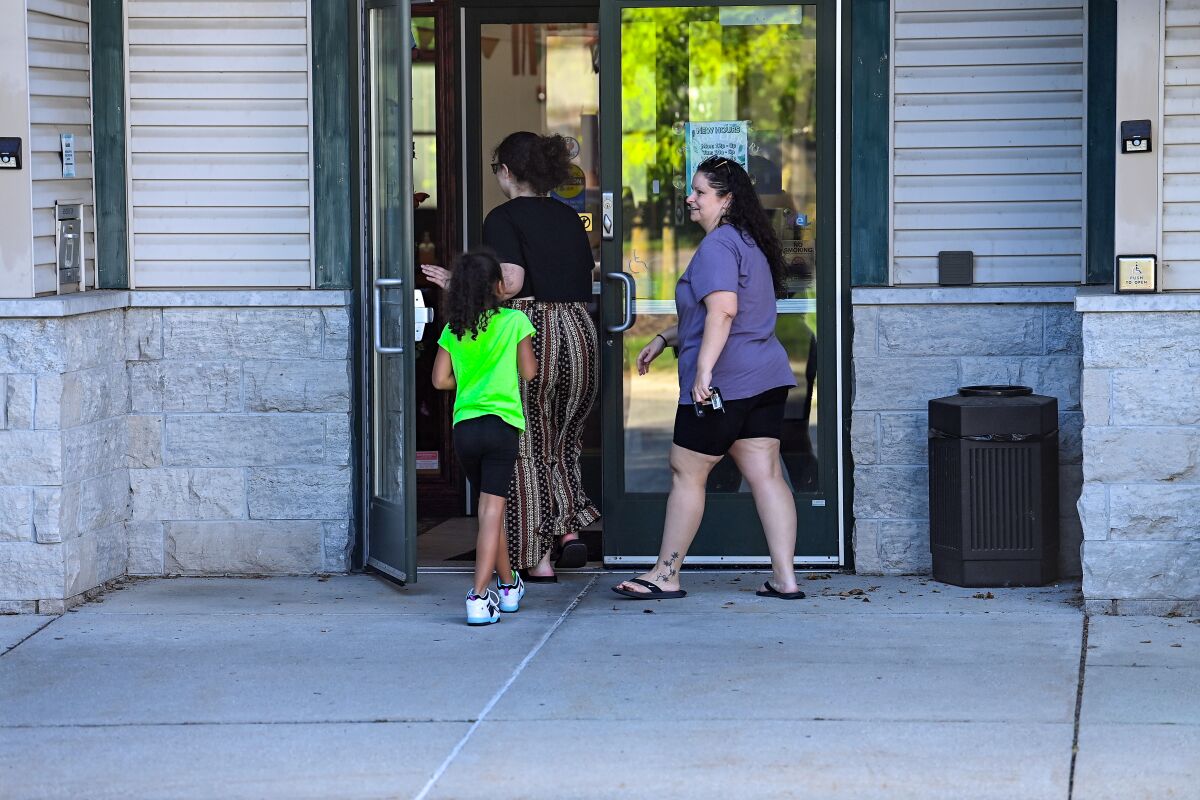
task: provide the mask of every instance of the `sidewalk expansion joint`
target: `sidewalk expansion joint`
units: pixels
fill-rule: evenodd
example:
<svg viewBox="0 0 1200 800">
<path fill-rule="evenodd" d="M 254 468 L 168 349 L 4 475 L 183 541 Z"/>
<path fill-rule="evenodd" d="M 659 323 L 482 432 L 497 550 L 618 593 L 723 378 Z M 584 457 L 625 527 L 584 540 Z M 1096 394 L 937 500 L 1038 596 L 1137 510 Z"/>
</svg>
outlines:
<svg viewBox="0 0 1200 800">
<path fill-rule="evenodd" d="M 507 680 L 496 692 L 482 710 L 475 721 L 451 751 L 420 791 L 414 796 L 414 800 L 424 800 L 465 746 L 475 732 L 532 660 L 569 616 L 600 578 L 598 573 L 588 582 L 513 671 Z"/>
<path fill-rule="evenodd" d="M 1069 774 L 1068 795 L 1067 800 L 1073 800 L 1073 793 L 1079 742 L 1080 721 L 1084 691 L 1088 646 L 1089 626 L 1089 617 L 1085 614 L 1083 618 L 1081 640 L 1081 651 L 1079 664 L 1076 701 L 1075 705 L 1074 726 Z"/>
<path fill-rule="evenodd" d="M 246 726 L 294 726 L 416 724 L 468 724 L 476 722 L 475 718 L 374 718 L 366 719 L 275 720 L 211 721 L 200 720 L 192 721 L 155 721 L 112 723 L 86 723 L 0 724 L 0 730 L 86 729 L 108 729 L 162 727 L 223 727 Z"/>
<path fill-rule="evenodd" d="M 136 728 L 271 726 L 374 725 L 474 724 L 483 721 L 477 717 L 453 718 L 398 718 L 290 720 L 252 720 L 230 721 L 199 720 L 163 721 L 137 721 L 113 723 L 93 722 L 33 723 L 0 724 L 0 730 L 107 729 Z M 787 717 L 757 716 L 756 721 L 764 723 L 796 723 L 801 722 L 888 725 L 930 724 L 949 725 L 1010 724 L 1013 720 L 999 719 L 902 717 L 898 718 L 860 717 Z M 677 722 L 745 722 L 745 717 L 677 716 Z M 519 718 L 525 723 L 546 722 L 563 722 L 565 718 L 552 716 L 531 716 Z M 611 723 L 611 717 L 571 716 L 571 723 L 588 722 Z M 1021 724 L 1029 726 L 1061 726 L 1067 723 L 1044 720 L 1021 720 Z"/>
<path fill-rule="evenodd" d="M 22 644 L 45 629 L 56 621 L 62 618 L 61 614 L 50 619 L 45 623 L 19 640 L 0 654 L 0 658 L 6 656 Z"/>
</svg>

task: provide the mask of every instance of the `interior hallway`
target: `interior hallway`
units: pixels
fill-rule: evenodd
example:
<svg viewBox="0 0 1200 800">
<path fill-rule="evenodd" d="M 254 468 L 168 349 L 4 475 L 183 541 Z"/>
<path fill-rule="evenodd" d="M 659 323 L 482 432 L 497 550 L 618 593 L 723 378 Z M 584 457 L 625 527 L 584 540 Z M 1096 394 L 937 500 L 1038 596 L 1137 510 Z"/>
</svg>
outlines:
<svg viewBox="0 0 1200 800">
<path fill-rule="evenodd" d="M 520 798 L 1006 798 L 1193 798 L 1200 783 L 1200 626 L 1186 619 L 1093 617 L 1085 628 L 1077 585 L 978 592 L 911 578 L 809 575 L 809 600 L 785 602 L 754 597 L 761 573 L 687 573 L 685 601 L 627 602 L 608 591 L 617 574 L 564 575 L 561 584 L 532 587 L 521 612 L 482 630 L 461 623 L 466 575 L 438 573 L 402 589 L 370 576 L 256 579 L 161 579 L 136 582 L 60 617 L 0 617 L 0 795 L 16 798 Z"/>
</svg>

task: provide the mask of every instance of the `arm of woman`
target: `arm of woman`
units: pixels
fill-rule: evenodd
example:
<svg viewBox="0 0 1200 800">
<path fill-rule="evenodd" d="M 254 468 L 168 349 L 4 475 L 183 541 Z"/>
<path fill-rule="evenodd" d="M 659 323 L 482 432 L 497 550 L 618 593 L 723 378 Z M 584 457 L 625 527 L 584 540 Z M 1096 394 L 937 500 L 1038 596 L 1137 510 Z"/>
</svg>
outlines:
<svg viewBox="0 0 1200 800">
<path fill-rule="evenodd" d="M 638 374 L 643 375 L 647 374 L 651 363 L 669 346 L 677 346 L 678 332 L 678 326 L 675 325 L 655 335 L 647 344 L 638 355 L 636 362 Z"/>
<path fill-rule="evenodd" d="M 503 288 L 501 299 L 506 301 L 517 295 L 523 288 L 525 277 L 525 270 L 522 266 L 508 262 L 502 262 L 501 265 Z"/>
<path fill-rule="evenodd" d="M 523 288 L 526 276 L 524 266 L 515 262 L 523 259 L 523 251 L 521 235 L 507 205 L 503 205 L 494 209 L 485 217 L 482 229 L 482 244 L 494 251 L 501 263 L 503 283 L 501 300 L 507 300 L 517 295 Z"/>
<path fill-rule="evenodd" d="M 697 364 L 695 380 L 692 390 L 693 400 L 697 402 L 707 401 L 711 395 L 710 389 L 713 369 L 728 339 L 732 323 L 737 314 L 738 308 L 736 291 L 714 291 L 705 296 L 703 300 L 706 310 L 705 324 Z"/>
<path fill-rule="evenodd" d="M 420 268 L 422 272 L 430 281 L 443 290 L 447 288 L 451 275 L 451 271 L 442 266 L 429 264 L 421 264 Z"/>
<path fill-rule="evenodd" d="M 444 348 L 439 347 L 432 370 L 432 383 L 435 388 L 441 390 L 451 390 L 456 389 L 456 380 L 453 373 L 450 355 Z"/>
<path fill-rule="evenodd" d="M 525 271 L 520 265 L 504 262 L 501 265 L 503 283 L 504 287 L 501 296 L 501 300 L 509 300 L 520 292 L 524 285 Z M 448 269 L 439 265 L 423 264 L 419 266 L 423 274 L 433 283 L 443 290 L 447 288 L 453 273 Z"/>
</svg>

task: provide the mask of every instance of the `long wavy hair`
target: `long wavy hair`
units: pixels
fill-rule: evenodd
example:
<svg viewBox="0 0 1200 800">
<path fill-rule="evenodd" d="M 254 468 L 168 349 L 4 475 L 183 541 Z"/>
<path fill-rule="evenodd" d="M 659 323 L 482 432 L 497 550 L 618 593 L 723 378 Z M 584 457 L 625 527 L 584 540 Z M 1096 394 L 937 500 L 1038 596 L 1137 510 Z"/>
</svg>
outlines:
<svg viewBox="0 0 1200 800">
<path fill-rule="evenodd" d="M 477 339 L 479 334 L 487 329 L 488 322 L 498 311 L 501 301 L 496 292 L 496 287 L 503 277 L 499 261 L 492 252 L 482 249 L 477 249 L 462 254 L 456 259 L 447 291 L 446 304 L 447 324 L 454 335 L 462 340 L 469 332 L 472 339 Z"/>
<path fill-rule="evenodd" d="M 507 166 L 510 172 L 517 181 L 529 185 L 537 194 L 545 194 L 564 183 L 570 174 L 571 156 L 565 138 L 557 134 L 543 136 L 529 131 L 519 131 L 507 135 L 493 151 L 493 162 Z"/>
<path fill-rule="evenodd" d="M 735 227 L 745 237 L 749 236 L 763 253 L 770 267 L 775 292 L 777 296 L 783 296 L 785 288 L 786 265 L 783 256 L 781 244 L 770 223 L 749 175 L 738 162 L 715 156 L 702 161 L 696 171 L 702 173 L 718 197 L 733 196 L 721 222 Z"/>
</svg>

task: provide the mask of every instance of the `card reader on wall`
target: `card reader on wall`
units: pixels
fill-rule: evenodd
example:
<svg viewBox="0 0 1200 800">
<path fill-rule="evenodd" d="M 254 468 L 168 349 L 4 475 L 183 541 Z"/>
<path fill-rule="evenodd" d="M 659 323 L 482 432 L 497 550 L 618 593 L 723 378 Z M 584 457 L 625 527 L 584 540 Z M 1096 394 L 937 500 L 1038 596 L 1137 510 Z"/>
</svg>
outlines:
<svg viewBox="0 0 1200 800">
<path fill-rule="evenodd" d="M 21 149 L 22 143 L 20 138 L 16 137 L 0 137 L 0 169 L 21 169 Z"/>
<path fill-rule="evenodd" d="M 1149 119 L 1122 121 L 1120 125 L 1122 153 L 1134 153 L 1151 152 L 1151 123 Z"/>
</svg>

